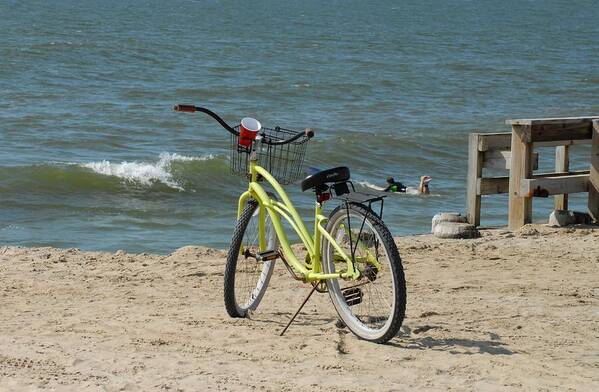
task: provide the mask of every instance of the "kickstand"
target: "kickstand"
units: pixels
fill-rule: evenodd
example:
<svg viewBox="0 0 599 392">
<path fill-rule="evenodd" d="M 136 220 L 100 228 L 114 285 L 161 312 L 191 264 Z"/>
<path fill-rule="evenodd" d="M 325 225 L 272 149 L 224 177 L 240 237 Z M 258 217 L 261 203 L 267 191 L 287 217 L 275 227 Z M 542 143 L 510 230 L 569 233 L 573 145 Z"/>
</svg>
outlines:
<svg viewBox="0 0 599 392">
<path fill-rule="evenodd" d="M 307 302 L 311 296 L 317 288 L 319 282 L 314 282 L 317 284 L 314 284 L 311 290 L 302 303 L 296 312 L 285 327 L 280 334 L 280 336 L 283 336 L 284 334 L 295 319 Z"/>
</svg>

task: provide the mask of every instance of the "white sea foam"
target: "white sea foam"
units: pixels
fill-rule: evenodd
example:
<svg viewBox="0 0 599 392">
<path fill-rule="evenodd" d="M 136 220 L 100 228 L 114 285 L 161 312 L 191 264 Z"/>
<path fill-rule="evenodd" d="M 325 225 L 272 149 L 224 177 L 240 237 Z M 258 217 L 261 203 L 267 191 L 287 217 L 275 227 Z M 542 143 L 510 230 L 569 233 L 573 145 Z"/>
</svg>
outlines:
<svg viewBox="0 0 599 392">
<path fill-rule="evenodd" d="M 416 187 L 407 187 L 405 192 L 391 192 L 387 195 L 400 196 L 408 195 L 415 196 L 420 196 L 420 193 Z M 385 187 L 378 186 L 371 183 L 367 181 L 357 181 L 358 184 L 364 187 L 369 188 L 373 190 L 380 191 L 384 191 Z M 422 196 L 431 197 L 435 197 L 442 196 L 438 193 L 431 193 Z"/>
<path fill-rule="evenodd" d="M 418 195 L 420 194 L 417 188 L 411 187 L 407 187 L 405 192 L 392 192 L 388 194 L 391 195 L 398 196 L 407 195 Z M 378 191 L 384 191 L 385 187 L 378 186 L 370 183 L 367 181 L 358 181 L 357 183 L 365 187 Z"/>
<path fill-rule="evenodd" d="M 185 189 L 173 178 L 171 171 L 171 163 L 177 161 L 205 161 L 215 158 L 212 154 L 200 157 L 193 157 L 185 156 L 174 153 L 160 153 L 158 161 L 153 163 L 136 161 L 130 162 L 124 161 L 120 163 L 114 163 L 107 160 L 82 164 L 83 167 L 90 169 L 96 173 L 109 176 L 114 176 L 129 181 L 149 186 L 157 182 L 162 183 L 174 189 L 182 191 Z"/>
<path fill-rule="evenodd" d="M 358 181 L 357 183 L 365 187 L 375 190 L 379 191 L 383 191 L 385 188 L 386 187 L 382 187 L 372 184 L 367 181 Z"/>
</svg>

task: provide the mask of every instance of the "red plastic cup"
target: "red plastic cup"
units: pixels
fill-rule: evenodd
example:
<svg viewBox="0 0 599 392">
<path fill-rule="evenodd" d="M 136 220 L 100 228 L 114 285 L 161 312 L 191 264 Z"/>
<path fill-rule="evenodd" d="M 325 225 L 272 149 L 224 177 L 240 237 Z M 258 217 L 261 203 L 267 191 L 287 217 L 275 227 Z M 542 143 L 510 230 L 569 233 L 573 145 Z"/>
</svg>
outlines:
<svg viewBox="0 0 599 392">
<path fill-rule="evenodd" d="M 259 121 L 253 118 L 246 117 L 241 120 L 240 131 L 238 142 L 239 145 L 249 148 L 256 137 L 261 128 L 261 125 Z"/>
</svg>

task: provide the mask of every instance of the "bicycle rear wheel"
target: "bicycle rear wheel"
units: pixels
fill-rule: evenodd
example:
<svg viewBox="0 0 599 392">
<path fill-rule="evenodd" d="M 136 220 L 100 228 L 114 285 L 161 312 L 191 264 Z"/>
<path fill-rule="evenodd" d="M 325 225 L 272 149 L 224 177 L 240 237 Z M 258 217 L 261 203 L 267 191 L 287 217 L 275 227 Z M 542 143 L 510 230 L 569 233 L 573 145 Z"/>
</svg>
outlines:
<svg viewBox="0 0 599 392">
<path fill-rule="evenodd" d="M 259 212 L 258 203 L 254 200 L 250 200 L 246 205 L 236 226 L 228 253 L 224 277 L 224 299 L 226 310 L 231 317 L 248 317 L 250 312 L 257 308 L 264 295 L 273 272 L 274 266 L 274 260 L 266 261 L 258 261 L 257 255 L 260 251 L 258 230 L 259 218 Z M 276 233 L 267 213 L 266 218 L 266 238 L 268 250 L 276 250 Z"/>
<path fill-rule="evenodd" d="M 332 279 L 326 281 L 330 297 L 341 319 L 353 333 L 362 339 L 378 343 L 384 343 L 396 335 L 405 317 L 406 297 L 405 278 L 399 252 L 387 227 L 371 209 L 359 204 L 350 204 L 349 210 L 342 206 L 337 207 L 330 215 L 326 229 L 350 258 L 353 252 L 355 266 L 360 272 L 360 278 L 356 280 Z M 325 273 L 332 273 L 346 268 L 346 262 L 339 256 L 331 243 L 323 236 L 322 241 L 323 269 Z"/>
</svg>

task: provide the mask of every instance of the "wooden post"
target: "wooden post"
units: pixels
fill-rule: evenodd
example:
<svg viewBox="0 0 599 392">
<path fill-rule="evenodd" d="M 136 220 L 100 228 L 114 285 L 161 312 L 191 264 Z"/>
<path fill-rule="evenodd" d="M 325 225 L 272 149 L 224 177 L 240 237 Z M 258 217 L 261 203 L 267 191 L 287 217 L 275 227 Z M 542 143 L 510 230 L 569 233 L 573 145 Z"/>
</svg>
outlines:
<svg viewBox="0 0 599 392">
<path fill-rule="evenodd" d="M 517 229 L 526 224 L 532 222 L 532 197 L 520 197 L 520 192 L 521 184 L 523 179 L 528 179 L 532 177 L 532 155 L 533 147 L 530 135 L 531 127 L 527 125 L 522 125 L 514 124 L 512 127 L 511 152 L 511 164 L 509 186 L 509 228 L 513 230 Z"/>
<path fill-rule="evenodd" d="M 555 173 L 568 172 L 569 170 L 569 146 L 566 145 L 562 146 L 557 146 L 555 152 Z M 568 194 L 563 194 L 561 195 L 554 195 L 554 210 L 568 210 Z"/>
<path fill-rule="evenodd" d="M 592 139 L 591 154 L 591 164 L 589 178 L 588 207 L 591 217 L 597 222 L 599 222 L 599 120 L 594 120 L 593 123 Z"/>
<path fill-rule="evenodd" d="M 483 153 L 479 149 L 479 134 L 475 133 L 471 133 L 469 137 L 468 164 L 467 183 L 467 219 L 469 223 L 479 227 L 480 223 L 481 197 L 477 191 L 477 184 L 482 175 L 482 169 Z"/>
</svg>

